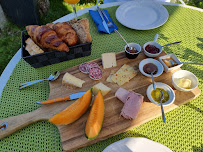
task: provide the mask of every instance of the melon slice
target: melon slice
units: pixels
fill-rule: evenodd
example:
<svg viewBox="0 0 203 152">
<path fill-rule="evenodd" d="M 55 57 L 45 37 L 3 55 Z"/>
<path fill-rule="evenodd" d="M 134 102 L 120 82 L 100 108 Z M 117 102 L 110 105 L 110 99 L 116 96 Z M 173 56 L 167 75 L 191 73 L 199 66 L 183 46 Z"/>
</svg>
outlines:
<svg viewBox="0 0 203 152">
<path fill-rule="evenodd" d="M 99 90 L 97 95 L 94 101 L 89 114 L 88 119 L 86 123 L 85 130 L 85 135 L 89 141 L 90 140 L 96 138 L 101 130 L 103 122 L 104 117 L 104 113 L 105 109 L 103 97 L 101 91 Z"/>
<path fill-rule="evenodd" d="M 90 105 L 92 96 L 92 91 L 90 90 L 88 90 L 82 97 L 78 99 L 72 104 L 66 108 L 66 109 L 59 113 L 55 115 L 51 118 L 49 120 L 51 123 L 59 125 L 66 125 L 71 123 L 75 121 L 81 117 L 87 110 Z"/>
</svg>

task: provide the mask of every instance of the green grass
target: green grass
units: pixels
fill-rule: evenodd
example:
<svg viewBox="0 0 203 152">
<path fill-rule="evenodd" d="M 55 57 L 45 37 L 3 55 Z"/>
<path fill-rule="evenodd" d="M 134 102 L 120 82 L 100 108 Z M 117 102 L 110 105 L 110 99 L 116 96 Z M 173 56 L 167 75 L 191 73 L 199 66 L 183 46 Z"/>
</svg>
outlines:
<svg viewBox="0 0 203 152">
<path fill-rule="evenodd" d="M 12 58 L 18 50 L 20 47 L 20 36 L 22 28 L 17 27 L 16 25 L 11 22 L 9 22 L 5 27 L 3 31 L 0 31 L 0 64 L 0 74 L 2 73 L 8 63 Z"/>
</svg>

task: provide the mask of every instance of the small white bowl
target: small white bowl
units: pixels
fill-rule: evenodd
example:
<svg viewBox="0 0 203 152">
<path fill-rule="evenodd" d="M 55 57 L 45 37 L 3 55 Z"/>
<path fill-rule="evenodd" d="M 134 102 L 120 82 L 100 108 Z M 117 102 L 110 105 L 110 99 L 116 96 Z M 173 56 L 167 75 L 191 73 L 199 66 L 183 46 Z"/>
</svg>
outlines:
<svg viewBox="0 0 203 152">
<path fill-rule="evenodd" d="M 166 72 L 170 72 L 179 68 L 184 64 L 175 56 L 176 55 L 172 53 L 170 54 L 169 54 L 159 57 L 160 64 L 161 62 L 164 67 L 164 71 Z M 170 58 L 174 60 L 177 64 L 176 66 L 169 68 L 163 61 L 163 59 L 170 59 Z"/>
<path fill-rule="evenodd" d="M 154 58 L 155 57 L 159 56 L 162 51 L 162 46 L 158 43 L 155 41 L 150 41 L 146 43 L 143 45 L 144 54 L 146 55 L 146 56 Z M 146 51 L 145 48 L 147 45 L 153 45 L 159 49 L 161 51 L 159 53 L 153 54 Z"/>
<path fill-rule="evenodd" d="M 171 79 L 172 79 L 172 84 L 175 88 L 176 89 L 180 91 L 184 91 L 185 92 L 190 91 L 196 88 L 197 87 L 199 82 L 197 78 L 192 72 L 185 70 L 180 70 L 175 72 L 174 72 Z M 192 87 L 191 89 L 187 89 L 179 87 L 178 84 L 181 78 L 183 78 L 190 79 L 191 81 Z"/>
<path fill-rule="evenodd" d="M 125 49 L 126 57 L 130 59 L 132 59 L 136 58 L 139 54 L 141 50 L 141 46 L 139 44 L 135 43 L 128 43 L 129 47 L 133 47 L 139 52 L 135 53 L 131 53 L 126 50 L 127 46 L 126 44 L 124 48 Z"/>
<path fill-rule="evenodd" d="M 155 84 L 156 88 L 161 88 L 165 90 L 169 93 L 169 100 L 161 105 L 166 106 L 167 106 L 171 104 L 175 101 L 175 94 L 172 88 L 166 84 L 165 83 L 157 82 Z M 157 105 L 160 105 L 160 103 L 159 103 L 152 99 L 154 98 L 151 97 L 151 93 L 153 90 L 153 84 L 152 84 L 150 85 L 149 85 L 146 92 L 148 99 L 152 102 Z"/>
<path fill-rule="evenodd" d="M 162 64 L 157 60 L 149 58 L 147 59 L 142 60 L 139 64 L 139 69 L 142 74 L 148 77 L 151 77 L 151 75 L 144 72 L 143 69 L 144 65 L 149 64 L 147 63 L 152 63 L 156 65 L 158 69 L 157 73 L 154 75 L 152 76 L 156 77 L 160 76 L 163 72 L 163 68 L 164 69 Z"/>
</svg>

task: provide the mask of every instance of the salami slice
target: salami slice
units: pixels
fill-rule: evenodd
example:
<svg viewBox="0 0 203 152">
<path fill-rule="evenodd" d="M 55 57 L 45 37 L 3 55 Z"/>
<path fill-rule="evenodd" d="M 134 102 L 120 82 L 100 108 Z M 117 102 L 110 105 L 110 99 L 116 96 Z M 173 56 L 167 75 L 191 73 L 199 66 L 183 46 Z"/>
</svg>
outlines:
<svg viewBox="0 0 203 152">
<path fill-rule="evenodd" d="M 81 64 L 79 67 L 79 69 L 81 72 L 86 74 L 89 73 L 88 68 L 89 63 L 86 62 L 86 63 Z"/>
<path fill-rule="evenodd" d="M 90 69 L 89 73 L 89 77 L 94 80 L 98 80 L 102 78 L 102 70 L 98 67 L 94 67 Z"/>
<path fill-rule="evenodd" d="M 97 63 L 93 62 L 89 63 L 88 62 L 87 71 L 89 72 L 91 68 L 96 67 L 100 68 L 99 67 L 99 65 Z"/>
</svg>

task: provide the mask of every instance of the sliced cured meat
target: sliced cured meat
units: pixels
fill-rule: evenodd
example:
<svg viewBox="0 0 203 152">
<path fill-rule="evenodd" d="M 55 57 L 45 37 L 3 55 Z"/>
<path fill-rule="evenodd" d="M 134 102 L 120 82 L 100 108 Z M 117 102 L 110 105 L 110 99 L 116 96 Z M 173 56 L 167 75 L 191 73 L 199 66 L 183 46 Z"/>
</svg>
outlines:
<svg viewBox="0 0 203 152">
<path fill-rule="evenodd" d="M 99 65 L 97 63 L 93 62 L 89 63 L 88 62 L 87 69 L 88 73 L 89 72 L 91 68 L 96 67 L 100 68 L 99 67 Z"/>
<path fill-rule="evenodd" d="M 130 92 L 125 89 L 121 88 L 120 88 L 116 91 L 115 95 L 116 97 L 124 103 L 125 103 L 128 96 Z"/>
<path fill-rule="evenodd" d="M 131 93 L 129 93 L 123 108 L 122 107 L 121 114 L 122 116 L 127 119 L 136 119 L 137 116 L 141 106 L 143 102 L 143 98 L 145 98 L 141 95 L 132 91 L 129 92 Z"/>
<path fill-rule="evenodd" d="M 94 80 L 98 80 L 102 78 L 102 70 L 98 67 L 94 67 L 90 69 L 89 73 L 89 77 Z"/>
<path fill-rule="evenodd" d="M 79 66 L 79 70 L 83 73 L 87 73 L 85 74 L 89 73 L 88 68 L 89 63 L 85 62 L 87 63 L 84 63 Z"/>
</svg>

